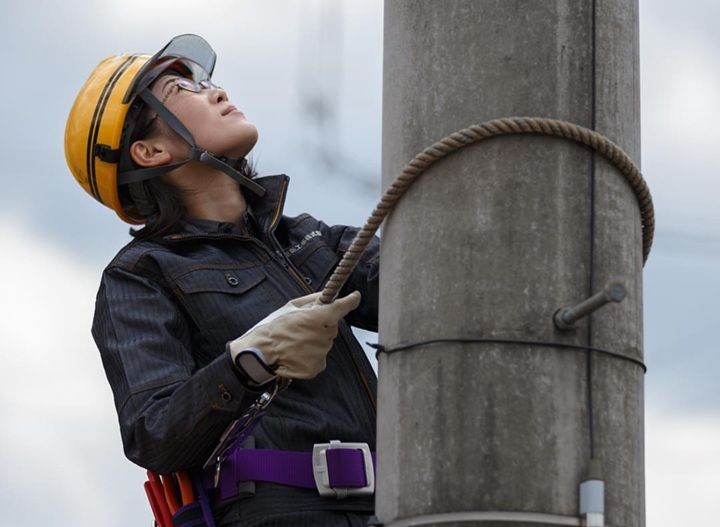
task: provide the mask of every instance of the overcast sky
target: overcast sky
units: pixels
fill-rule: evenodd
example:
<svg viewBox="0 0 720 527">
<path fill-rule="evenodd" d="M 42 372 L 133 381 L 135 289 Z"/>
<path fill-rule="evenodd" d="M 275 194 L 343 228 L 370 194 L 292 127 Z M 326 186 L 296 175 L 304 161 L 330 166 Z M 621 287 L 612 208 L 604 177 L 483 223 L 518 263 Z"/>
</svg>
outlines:
<svg viewBox="0 0 720 527">
<path fill-rule="evenodd" d="M 289 214 L 307 211 L 331 223 L 361 224 L 379 196 L 382 53 L 382 2 L 378 0 L 238 0 L 172 1 L 6 0 L 0 4 L 0 28 L 5 76 L 0 86 L 0 151 L 2 155 L 0 205 L 0 358 L 0 507 L 5 525 L 148 525 L 150 514 L 142 489 L 143 471 L 123 458 L 112 398 L 89 329 L 101 270 L 128 238 L 126 226 L 82 192 L 66 169 L 62 147 L 65 118 L 80 85 L 100 58 L 123 51 L 155 51 L 173 35 L 191 31 L 203 35 L 219 53 L 214 79 L 230 89 L 232 99 L 259 126 L 261 138 L 253 156 L 263 174 L 287 172 L 293 179 L 287 206 Z M 720 324 L 716 299 L 720 297 L 720 208 L 718 202 L 720 95 L 720 3 L 712 1 L 641 0 L 642 169 L 653 193 L 658 224 L 654 247 L 645 271 L 646 432 L 647 512 L 649 527 L 708 524 L 720 495 L 720 359 L 714 334 Z M 314 125 L 313 102 L 318 95 L 331 102 L 323 130 Z"/>
</svg>

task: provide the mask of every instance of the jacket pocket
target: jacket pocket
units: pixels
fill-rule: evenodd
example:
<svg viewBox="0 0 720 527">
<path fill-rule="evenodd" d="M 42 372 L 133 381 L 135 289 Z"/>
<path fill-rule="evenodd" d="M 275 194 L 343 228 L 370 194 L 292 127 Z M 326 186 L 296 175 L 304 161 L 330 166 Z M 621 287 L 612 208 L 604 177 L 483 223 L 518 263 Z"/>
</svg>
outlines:
<svg viewBox="0 0 720 527">
<path fill-rule="evenodd" d="M 303 273 L 303 277 L 308 285 L 316 291 L 320 291 L 331 274 L 339 260 L 338 256 L 326 245 L 320 241 L 309 245 L 300 252 L 290 257 L 291 262 Z"/>
<path fill-rule="evenodd" d="M 180 276 L 175 280 L 177 285 L 184 293 L 213 292 L 232 294 L 243 294 L 267 278 L 261 266 L 241 269 L 209 268 L 194 269 Z"/>
<path fill-rule="evenodd" d="M 174 278 L 180 300 L 197 326 L 203 340 L 209 343 L 222 344 L 243 334 L 265 316 L 286 302 L 275 289 L 262 266 L 246 268 L 234 268 L 222 267 L 194 269 Z"/>
</svg>

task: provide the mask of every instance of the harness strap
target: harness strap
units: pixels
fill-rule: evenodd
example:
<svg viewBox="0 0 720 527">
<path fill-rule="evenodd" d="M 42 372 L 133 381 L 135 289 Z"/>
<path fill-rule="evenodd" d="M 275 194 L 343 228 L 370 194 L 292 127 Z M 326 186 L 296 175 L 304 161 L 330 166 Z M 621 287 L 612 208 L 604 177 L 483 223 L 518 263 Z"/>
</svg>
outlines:
<svg viewBox="0 0 720 527">
<path fill-rule="evenodd" d="M 317 489 L 314 473 L 312 452 L 299 452 L 263 449 L 236 449 L 222 462 L 218 486 L 222 500 L 229 499 L 237 494 L 238 484 L 247 481 L 260 481 L 311 489 Z M 338 448 L 326 450 L 329 487 L 354 488 L 363 488 L 369 483 L 365 468 L 365 462 L 362 449 Z M 213 489 L 215 471 L 211 467 L 203 473 L 205 488 Z M 376 460 L 375 451 L 371 454 L 374 471 Z"/>
</svg>

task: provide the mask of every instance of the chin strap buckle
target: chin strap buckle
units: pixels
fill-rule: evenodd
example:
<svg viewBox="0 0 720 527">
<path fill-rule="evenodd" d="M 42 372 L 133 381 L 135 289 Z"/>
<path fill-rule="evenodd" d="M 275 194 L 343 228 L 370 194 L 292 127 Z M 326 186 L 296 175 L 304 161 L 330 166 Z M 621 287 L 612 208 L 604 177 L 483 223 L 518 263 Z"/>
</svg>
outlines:
<svg viewBox="0 0 720 527">
<path fill-rule="evenodd" d="M 95 144 L 93 147 L 93 155 L 100 158 L 103 161 L 107 163 L 113 163 L 117 164 L 120 160 L 120 149 L 112 149 L 109 145 L 103 144 Z"/>
</svg>

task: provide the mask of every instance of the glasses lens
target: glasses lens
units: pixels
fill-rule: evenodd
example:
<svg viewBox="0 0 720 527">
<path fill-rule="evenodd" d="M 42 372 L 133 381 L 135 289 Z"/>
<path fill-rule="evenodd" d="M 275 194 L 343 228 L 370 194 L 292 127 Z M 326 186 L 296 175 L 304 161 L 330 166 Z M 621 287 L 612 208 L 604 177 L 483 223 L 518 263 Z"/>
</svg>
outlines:
<svg viewBox="0 0 720 527">
<path fill-rule="evenodd" d="M 213 83 L 210 79 L 207 79 L 200 82 L 200 86 L 205 89 L 222 89 L 221 87 Z"/>
<path fill-rule="evenodd" d="M 180 77 L 174 82 L 179 88 L 196 93 L 200 92 L 201 88 L 201 85 L 190 79 Z"/>
</svg>

